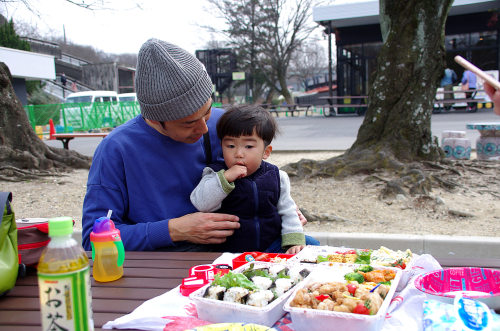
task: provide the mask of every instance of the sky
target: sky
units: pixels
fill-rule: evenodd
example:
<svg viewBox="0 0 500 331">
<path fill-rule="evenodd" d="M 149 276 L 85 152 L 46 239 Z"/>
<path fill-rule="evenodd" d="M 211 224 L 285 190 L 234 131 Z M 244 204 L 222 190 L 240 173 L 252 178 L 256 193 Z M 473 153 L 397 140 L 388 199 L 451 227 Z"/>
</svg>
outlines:
<svg viewBox="0 0 500 331">
<path fill-rule="evenodd" d="M 36 28 L 42 37 L 48 35 L 63 37 L 65 33 L 67 41 L 81 45 L 89 45 L 100 51 L 117 54 L 126 53 L 137 53 L 144 42 L 152 37 L 161 39 L 176 44 L 192 53 L 199 49 L 205 49 L 209 40 L 224 40 L 222 36 L 216 33 L 210 32 L 200 26 L 211 26 L 219 30 L 224 29 L 224 20 L 218 17 L 207 0 L 71 0 L 75 2 L 94 3 L 102 9 L 90 10 L 81 8 L 65 0 L 16 0 L 9 2 L 0 1 L 0 13 L 8 18 L 13 18 L 14 22 L 22 22 Z M 326 4 L 367 1 L 369 0 L 313 0 L 318 4 Z M 27 2 L 31 8 L 31 12 L 23 3 Z M 316 38 L 322 39 L 322 35 Z"/>
<path fill-rule="evenodd" d="M 96 49 L 109 53 L 137 53 L 144 42 L 151 37 L 162 39 L 178 45 L 192 53 L 199 49 L 204 49 L 209 40 L 222 40 L 218 36 L 198 26 L 203 25 L 212 25 L 221 29 L 224 25 L 223 20 L 217 19 L 206 11 L 209 7 L 207 0 L 85 0 L 86 4 L 94 2 L 109 9 L 91 10 L 81 8 L 64 0 L 28 0 L 33 12 L 27 9 L 21 1 L 0 4 L 0 13 L 9 18 L 13 18 L 14 22 L 22 21 L 36 27 L 42 36 L 49 34 L 63 37 L 65 32 L 67 40 L 76 44 L 92 46 Z"/>
</svg>

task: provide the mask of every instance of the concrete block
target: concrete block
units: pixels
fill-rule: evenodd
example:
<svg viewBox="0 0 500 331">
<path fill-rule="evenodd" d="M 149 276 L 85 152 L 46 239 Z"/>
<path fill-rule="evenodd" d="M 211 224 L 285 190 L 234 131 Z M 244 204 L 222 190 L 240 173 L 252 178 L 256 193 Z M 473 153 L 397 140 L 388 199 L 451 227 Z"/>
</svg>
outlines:
<svg viewBox="0 0 500 331">
<path fill-rule="evenodd" d="M 500 238 L 496 237 L 484 237 L 462 236 L 451 236 L 429 235 L 425 235 L 423 240 L 424 246 L 424 251 L 438 259 L 441 257 L 446 258 L 487 258 L 500 259 Z"/>
</svg>

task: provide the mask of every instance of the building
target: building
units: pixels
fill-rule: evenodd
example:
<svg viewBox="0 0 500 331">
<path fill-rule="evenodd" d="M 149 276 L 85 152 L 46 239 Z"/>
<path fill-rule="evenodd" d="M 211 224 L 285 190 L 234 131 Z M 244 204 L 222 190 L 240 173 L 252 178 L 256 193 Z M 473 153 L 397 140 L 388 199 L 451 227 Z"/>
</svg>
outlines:
<svg viewBox="0 0 500 331">
<path fill-rule="evenodd" d="M 337 62 L 337 95 L 367 95 L 369 77 L 376 68 L 376 58 L 382 45 L 382 39 L 379 22 L 379 0 L 368 0 L 364 2 L 313 7 L 313 17 L 314 21 L 324 27 L 326 33 L 335 35 Z M 453 61 L 454 55 L 460 55 L 466 58 L 484 70 L 498 70 L 500 65 L 500 24 L 498 20 L 500 9 L 500 0 L 455 0 L 449 13 L 446 24 L 445 37 L 447 56 L 447 63 L 460 77 L 464 69 Z"/>
<path fill-rule="evenodd" d="M 26 80 L 54 80 L 56 77 L 54 56 L 15 49 L 3 47 L 0 47 L 0 62 L 4 62 L 8 67 L 13 78 L 12 83 L 15 93 L 23 105 L 27 104 Z"/>
</svg>

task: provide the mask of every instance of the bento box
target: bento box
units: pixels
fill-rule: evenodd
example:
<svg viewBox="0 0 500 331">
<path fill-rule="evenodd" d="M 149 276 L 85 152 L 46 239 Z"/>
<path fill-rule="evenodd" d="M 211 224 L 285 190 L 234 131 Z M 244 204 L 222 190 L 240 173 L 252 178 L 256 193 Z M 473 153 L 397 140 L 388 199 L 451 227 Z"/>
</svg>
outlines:
<svg viewBox="0 0 500 331">
<path fill-rule="evenodd" d="M 416 278 L 414 282 L 416 288 L 425 293 L 428 298 L 440 301 L 446 303 L 453 304 L 455 296 L 459 293 L 466 297 L 474 299 L 483 302 L 491 309 L 500 309 L 500 270 L 472 267 L 463 267 L 461 268 L 451 268 L 432 271 L 421 275 Z"/>
<path fill-rule="evenodd" d="M 306 246 L 303 250 L 294 256 L 291 260 L 300 263 L 310 263 L 318 265 L 327 265 L 334 266 L 341 263 L 362 264 L 368 264 L 375 267 L 382 267 L 395 268 L 403 270 L 398 286 L 397 291 L 400 291 L 406 287 L 409 281 L 414 275 L 411 270 L 418 255 L 414 254 L 408 249 L 404 251 L 398 250 L 393 250 L 383 246 L 376 250 L 368 249 L 358 249 L 342 247 L 322 246 Z"/>
<path fill-rule="evenodd" d="M 366 286 L 359 294 L 357 287 L 353 292 L 349 286 L 357 283 L 346 284 L 349 294 L 340 290 L 337 283 L 346 283 L 344 275 L 359 267 L 359 265 L 339 265 L 334 267 L 320 266 L 316 267 L 306 279 L 298 285 L 285 302 L 284 310 L 290 313 L 293 326 L 296 330 L 322 331 L 326 329 L 335 330 L 364 331 L 376 331 L 382 329 L 388 307 L 393 297 L 402 274 L 402 270 L 396 270 L 392 268 L 374 267 L 374 270 L 386 270 L 396 273 L 387 292 L 377 292 L 381 284 L 375 285 L 370 291 Z M 304 307 L 312 305 L 311 296 L 317 293 L 321 294 L 315 297 L 323 306 L 319 309 Z M 349 311 L 351 305 L 356 313 L 321 309 L 333 309 L 339 301 L 347 307 L 339 307 L 335 309 Z M 375 304 L 367 307 L 366 302 L 376 302 L 376 298 L 379 304 L 378 309 L 373 315 L 366 315 L 375 308 Z M 323 297 L 328 295 L 328 287 L 331 287 L 335 294 L 328 298 Z M 333 296 L 348 297 L 349 299 L 336 300 Z M 361 311 L 364 306 L 369 311 Z M 355 295 L 366 300 L 357 299 Z"/>
<path fill-rule="evenodd" d="M 284 315 L 283 306 L 285 301 L 296 286 L 311 272 L 308 266 L 298 264 L 258 262 L 254 262 L 246 264 L 223 276 L 228 278 L 222 282 L 217 276 L 215 281 L 201 288 L 190 295 L 196 306 L 199 319 L 215 323 L 222 322 L 243 322 L 259 324 L 271 327 Z M 246 280 L 251 281 L 258 289 L 242 291 L 244 285 L 230 286 L 232 282 L 247 285 Z M 254 274 L 245 280 L 240 276 L 234 274 L 245 274 Z M 275 279 L 270 286 L 266 273 Z M 229 285 L 224 287 L 219 284 Z"/>
<path fill-rule="evenodd" d="M 294 256 L 294 254 L 267 253 L 263 252 L 244 252 L 232 260 L 233 270 L 247 263 L 255 261 L 268 262 L 279 263 L 284 262 Z"/>
</svg>

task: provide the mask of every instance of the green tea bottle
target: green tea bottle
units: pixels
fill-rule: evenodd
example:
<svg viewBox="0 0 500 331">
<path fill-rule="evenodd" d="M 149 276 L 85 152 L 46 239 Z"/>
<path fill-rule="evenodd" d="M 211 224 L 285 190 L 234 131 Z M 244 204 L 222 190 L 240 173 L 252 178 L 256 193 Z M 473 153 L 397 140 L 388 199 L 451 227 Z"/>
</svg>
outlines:
<svg viewBox="0 0 500 331">
<path fill-rule="evenodd" d="M 89 265 L 89 261 L 83 248 L 72 238 L 73 226 L 72 218 L 68 217 L 49 218 L 49 235 L 51 240 L 41 255 L 38 266 L 38 277 L 42 330 L 66 330 L 85 331 L 94 329 L 91 306 L 91 295 Z"/>
</svg>

